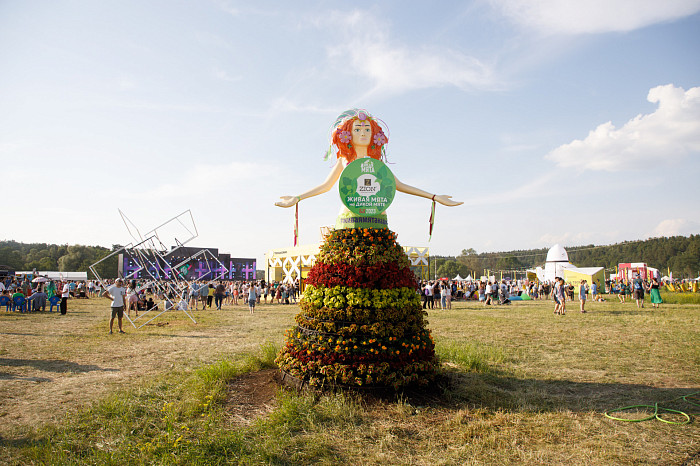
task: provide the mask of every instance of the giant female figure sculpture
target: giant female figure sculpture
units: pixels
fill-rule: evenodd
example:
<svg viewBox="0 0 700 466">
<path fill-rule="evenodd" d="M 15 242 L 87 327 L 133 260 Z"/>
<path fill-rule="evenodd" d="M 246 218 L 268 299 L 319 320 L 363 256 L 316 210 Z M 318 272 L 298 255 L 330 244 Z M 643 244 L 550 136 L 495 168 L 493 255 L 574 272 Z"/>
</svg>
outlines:
<svg viewBox="0 0 700 466">
<path fill-rule="evenodd" d="M 362 214 L 348 222 L 340 222 L 341 218 L 354 215 L 347 208 L 343 208 L 335 229 L 326 237 L 314 264 L 304 282 L 305 286 L 300 304 L 301 311 L 295 318 L 297 325 L 286 332 L 286 343 L 276 359 L 285 380 L 293 380 L 297 384 L 323 388 L 333 386 L 356 387 L 360 386 L 401 388 L 410 384 L 428 384 L 433 378 L 437 368 L 434 346 L 417 293 L 417 281 L 402 247 L 396 241 L 396 235 L 386 227 L 386 212 L 378 212 L 372 227 L 359 227 L 367 219 Z M 357 159 L 368 157 L 379 160 L 389 139 L 376 120 L 365 112 L 353 109 L 341 115 L 335 125 L 331 142 L 338 148 L 337 161 L 324 183 L 298 196 L 283 196 L 276 205 L 289 208 L 302 200 L 328 191 L 338 180 L 346 167 Z M 394 177 L 396 190 L 429 199 L 447 206 L 462 204 L 445 195 L 438 196 L 400 182 Z"/>
<path fill-rule="evenodd" d="M 348 116 L 339 118 L 341 122 L 333 132 L 332 143 L 338 148 L 337 161 L 327 178 L 322 184 L 297 196 L 282 196 L 276 205 L 282 207 L 292 207 L 300 201 L 329 191 L 338 180 L 344 168 L 358 158 L 370 157 L 376 159 L 381 159 L 384 147 L 388 142 L 388 138 L 375 119 L 363 111 L 354 109 L 342 114 Z M 401 192 L 433 200 L 446 206 L 456 206 L 463 203 L 452 200 L 450 195 L 435 195 L 401 182 L 395 177 L 396 189 Z"/>
</svg>

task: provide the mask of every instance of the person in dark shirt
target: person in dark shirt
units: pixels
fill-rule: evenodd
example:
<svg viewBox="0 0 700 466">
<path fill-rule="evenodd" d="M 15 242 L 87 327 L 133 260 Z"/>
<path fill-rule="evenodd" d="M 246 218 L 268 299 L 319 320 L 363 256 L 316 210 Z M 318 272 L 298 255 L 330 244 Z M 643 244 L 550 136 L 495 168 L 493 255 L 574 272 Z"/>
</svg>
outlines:
<svg viewBox="0 0 700 466">
<path fill-rule="evenodd" d="M 221 306 L 222 306 L 225 294 L 225 289 L 224 285 L 220 282 L 219 282 L 215 289 L 215 300 L 216 308 L 217 310 L 221 310 Z"/>
<path fill-rule="evenodd" d="M 635 278 L 633 281 L 633 296 L 636 302 L 638 308 L 644 308 L 644 301 L 645 287 L 644 283 L 639 274 L 636 274 Z"/>
</svg>

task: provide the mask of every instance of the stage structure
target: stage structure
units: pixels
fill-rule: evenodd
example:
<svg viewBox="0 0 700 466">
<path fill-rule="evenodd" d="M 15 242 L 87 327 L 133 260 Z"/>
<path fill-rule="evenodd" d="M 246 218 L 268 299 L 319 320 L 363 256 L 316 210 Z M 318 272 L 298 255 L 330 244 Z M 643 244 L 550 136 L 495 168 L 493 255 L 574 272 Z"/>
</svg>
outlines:
<svg viewBox="0 0 700 466">
<path fill-rule="evenodd" d="M 197 291 L 207 284 L 196 284 L 194 280 L 212 280 L 227 279 L 232 276 L 230 268 L 226 267 L 215 249 L 207 248 L 190 248 L 184 246 L 197 237 L 198 233 L 191 211 L 188 209 L 142 235 L 134 223 L 119 209 L 119 213 L 133 241 L 109 254 L 89 267 L 104 290 L 108 287 L 95 269 L 96 265 L 115 255 L 119 256 L 119 276 L 127 280 L 139 280 L 138 292 L 149 287 L 163 298 L 161 310 L 157 305 L 147 310 L 133 320 L 126 313 L 125 316 L 135 329 L 141 328 L 168 311 L 181 310 L 196 324 L 196 320 L 187 310 L 186 306 L 179 306 L 177 301 L 182 299 L 192 287 Z M 255 277 L 255 260 L 247 259 L 248 263 L 238 269 L 241 274 L 248 273 L 252 262 L 252 276 Z M 168 251 L 166 243 L 177 244 Z M 159 311 L 156 315 L 147 320 L 146 316 Z M 138 320 L 147 321 L 137 326 Z"/>
<path fill-rule="evenodd" d="M 265 255 L 265 274 L 267 282 L 280 282 L 289 283 L 298 278 L 302 281 L 306 278 L 311 268 L 314 264 L 322 243 L 269 250 Z M 410 263 L 410 268 L 420 280 L 429 280 L 429 264 L 430 256 L 428 247 L 419 247 L 403 246 L 404 251 Z"/>
<path fill-rule="evenodd" d="M 166 281 L 159 279 L 158 275 L 168 270 L 172 270 L 170 254 L 164 246 L 163 239 L 171 235 L 172 241 L 179 245 L 185 244 L 198 236 L 191 210 L 187 210 L 165 222 L 148 232 L 144 237 L 136 226 L 120 209 L 120 215 L 130 236 L 135 241 L 112 252 L 94 264 L 89 267 L 104 289 L 108 288 L 94 267 L 108 258 L 118 254 L 120 258 L 125 256 L 130 258 L 134 265 L 133 270 L 119 276 L 127 280 L 135 279 L 138 274 L 144 272 L 148 275 L 148 279 L 141 283 L 138 291 L 147 288 L 152 288 L 158 296 L 163 296 L 163 308 L 158 314 L 137 327 L 136 321 L 143 319 L 152 312 L 160 310 L 157 305 L 148 309 L 133 321 L 126 313 L 125 316 L 134 328 L 140 328 L 166 312 L 175 308 L 173 302 L 183 291 L 188 289 L 189 283 L 182 277 L 175 275 L 172 280 Z M 196 324 L 196 320 L 188 313 L 186 309 L 182 309 L 189 318 Z M 181 242 L 178 238 L 186 237 Z M 184 224 L 191 221 L 190 226 Z"/>
<path fill-rule="evenodd" d="M 201 248 L 178 246 L 168 252 L 166 261 L 145 251 L 141 251 L 142 257 L 136 258 L 128 254 L 120 254 L 118 262 L 119 276 L 137 279 L 147 279 L 152 275 L 161 280 L 171 280 L 175 278 L 185 279 L 189 281 L 210 280 L 255 280 L 257 261 L 253 258 L 232 258 L 230 254 L 220 253 L 217 248 Z M 148 265 L 145 271 L 144 263 Z"/>
</svg>

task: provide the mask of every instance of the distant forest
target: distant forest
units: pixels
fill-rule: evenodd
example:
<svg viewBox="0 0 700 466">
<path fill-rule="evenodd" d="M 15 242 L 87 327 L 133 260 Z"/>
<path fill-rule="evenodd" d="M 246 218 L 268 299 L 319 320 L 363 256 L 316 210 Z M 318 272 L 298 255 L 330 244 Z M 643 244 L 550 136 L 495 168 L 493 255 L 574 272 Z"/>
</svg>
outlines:
<svg viewBox="0 0 700 466">
<path fill-rule="evenodd" d="M 654 238 L 641 241 L 632 241 L 603 246 L 592 245 L 571 247 L 563 246 L 567 251 L 570 262 L 579 267 L 602 266 L 613 272 L 619 263 L 642 262 L 660 270 L 663 276 L 670 270 L 675 278 L 694 278 L 700 275 L 700 235 L 692 235 L 688 237 L 679 236 Z M 478 253 L 473 249 L 466 249 L 457 257 L 434 256 L 431 270 L 436 270 L 436 274 L 441 277 L 453 277 L 459 274 L 464 277 L 471 273 L 476 273 L 479 277 L 485 269 L 492 271 L 520 271 L 544 265 L 548 249 L 521 250 L 491 253 Z"/>
<path fill-rule="evenodd" d="M 16 271 L 31 271 L 35 269 L 39 271 L 87 271 L 89 277 L 94 278 L 88 267 L 106 256 L 112 251 L 119 249 L 121 245 L 113 245 L 112 249 L 99 246 L 67 245 L 59 245 L 40 243 L 21 243 L 14 241 L 0 241 L 0 266 L 6 266 Z M 116 278 L 117 274 L 118 258 L 116 255 L 99 264 L 95 268 L 102 278 Z"/>
<path fill-rule="evenodd" d="M 618 263 L 631 262 L 644 262 L 666 274 L 669 268 L 676 278 L 694 278 L 700 275 L 700 234 L 687 237 L 680 236 L 656 238 L 640 241 L 632 241 L 604 246 L 591 245 L 572 247 L 564 246 L 572 263 L 578 267 L 601 266 L 612 271 Z M 121 247 L 114 244 L 111 249 L 99 246 L 67 245 L 57 245 L 41 243 L 21 243 L 14 241 L 0 241 L 0 263 L 17 271 L 45 270 L 52 271 L 87 271 L 90 277 L 89 266 Z M 492 271 L 521 271 L 544 264 L 548 249 L 520 250 L 489 253 L 478 253 L 473 249 L 464 249 L 459 256 L 432 256 L 431 271 L 436 271 L 437 275 L 453 277 L 459 274 L 465 277 L 471 273 L 482 274 L 485 269 Z M 117 273 L 117 259 L 116 255 L 98 265 L 97 272 L 104 278 L 115 278 Z"/>
</svg>

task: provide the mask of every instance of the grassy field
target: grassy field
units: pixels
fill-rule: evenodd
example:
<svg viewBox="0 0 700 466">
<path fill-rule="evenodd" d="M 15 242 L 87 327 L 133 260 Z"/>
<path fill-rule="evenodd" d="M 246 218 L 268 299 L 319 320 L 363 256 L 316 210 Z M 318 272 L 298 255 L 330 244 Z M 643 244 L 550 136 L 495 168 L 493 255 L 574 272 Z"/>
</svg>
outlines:
<svg viewBox="0 0 700 466">
<path fill-rule="evenodd" d="M 700 464 L 700 392 L 686 401 L 679 397 L 700 391 L 700 304 L 663 304 L 660 310 L 638 309 L 634 303 L 589 303 L 586 315 L 573 308 L 564 316 L 554 316 L 549 302 L 518 302 L 508 306 L 485 307 L 474 303 L 456 303 L 451 311 L 431 310 L 428 316 L 444 371 L 438 382 L 427 391 L 380 396 L 300 393 L 278 387 L 272 361 L 298 309 L 292 305 L 262 305 L 253 317 L 243 306 L 195 312 L 196 326 L 181 312 L 169 312 L 139 330 L 126 325 L 127 335 L 108 335 L 108 300 L 71 300 L 68 315 L 0 313 L 0 462 L 7 464 L 638 464 Z M 655 420 L 637 423 L 610 420 L 602 413 L 612 408 L 655 403 L 691 414 L 689 425 L 674 425 Z M 643 417 L 654 410 L 639 409 L 616 416 Z M 682 422 L 682 416 L 667 412 L 662 419 Z"/>
</svg>

